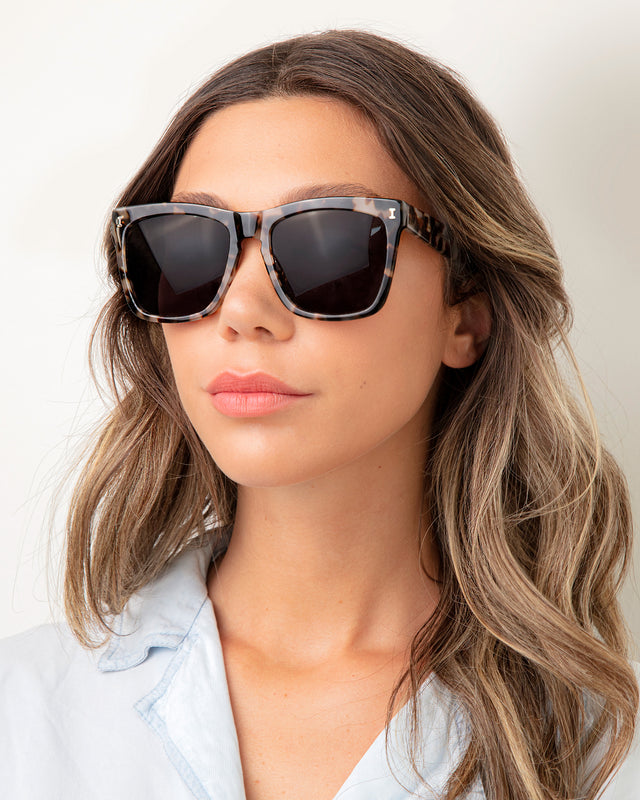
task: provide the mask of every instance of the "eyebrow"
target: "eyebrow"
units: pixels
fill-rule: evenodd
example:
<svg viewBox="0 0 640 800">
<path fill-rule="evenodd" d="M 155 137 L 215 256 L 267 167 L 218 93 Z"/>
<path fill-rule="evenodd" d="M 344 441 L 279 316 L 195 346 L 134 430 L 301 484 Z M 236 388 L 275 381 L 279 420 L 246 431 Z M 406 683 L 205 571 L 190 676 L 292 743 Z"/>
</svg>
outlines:
<svg viewBox="0 0 640 800">
<path fill-rule="evenodd" d="M 384 196 L 361 183 L 333 183 L 331 184 L 313 184 L 296 187 L 285 194 L 278 205 L 282 205 L 302 200 L 323 197 L 356 196 L 379 198 Z M 172 196 L 171 202 L 191 203 L 210 206 L 223 209 L 229 209 L 229 205 L 217 195 L 207 192 L 197 191 L 195 192 L 179 192 Z"/>
</svg>

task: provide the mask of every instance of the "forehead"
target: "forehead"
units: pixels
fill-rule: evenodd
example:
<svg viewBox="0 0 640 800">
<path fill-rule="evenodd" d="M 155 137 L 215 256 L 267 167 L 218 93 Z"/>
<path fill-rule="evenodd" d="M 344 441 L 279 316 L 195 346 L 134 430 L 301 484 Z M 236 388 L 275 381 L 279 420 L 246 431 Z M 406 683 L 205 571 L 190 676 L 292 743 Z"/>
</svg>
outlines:
<svg viewBox="0 0 640 800">
<path fill-rule="evenodd" d="M 415 205 L 420 205 L 419 191 L 397 165 L 381 142 L 375 129 L 360 112 L 342 101 L 328 97 L 296 96 L 253 100 L 233 105 L 212 114 L 203 124 L 183 158 L 174 184 L 174 194 L 199 192 L 216 194 L 230 208 L 241 210 L 257 210 L 277 205 L 302 186 L 355 184 L 367 187 L 378 196 L 404 199 Z"/>
</svg>

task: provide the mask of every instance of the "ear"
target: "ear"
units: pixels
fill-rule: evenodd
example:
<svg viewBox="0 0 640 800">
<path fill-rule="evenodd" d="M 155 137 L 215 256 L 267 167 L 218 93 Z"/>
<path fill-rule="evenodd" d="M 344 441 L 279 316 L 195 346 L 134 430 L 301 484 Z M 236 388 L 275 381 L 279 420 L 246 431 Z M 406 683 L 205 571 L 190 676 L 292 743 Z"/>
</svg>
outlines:
<svg viewBox="0 0 640 800">
<path fill-rule="evenodd" d="M 484 352 L 491 333 L 492 320 L 489 301 L 486 293 L 477 293 L 466 298 L 448 309 L 449 319 L 449 331 L 442 359 L 442 363 L 449 367 L 458 369 L 470 366 L 477 361 Z"/>
</svg>

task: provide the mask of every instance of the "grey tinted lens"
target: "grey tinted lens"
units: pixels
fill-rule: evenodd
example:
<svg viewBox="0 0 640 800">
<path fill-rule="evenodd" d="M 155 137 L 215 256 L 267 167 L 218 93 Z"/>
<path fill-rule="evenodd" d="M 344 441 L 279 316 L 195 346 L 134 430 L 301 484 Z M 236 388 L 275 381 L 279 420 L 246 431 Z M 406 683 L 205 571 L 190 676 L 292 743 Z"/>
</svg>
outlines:
<svg viewBox="0 0 640 800">
<path fill-rule="evenodd" d="M 313 313 L 334 315 L 356 313 L 370 307 L 376 299 L 383 280 L 387 248 L 386 230 L 383 223 L 378 217 L 348 209 L 315 209 L 294 214 L 275 223 L 271 233 L 272 254 L 288 283 L 283 289 L 295 305 L 304 310 Z"/>
<path fill-rule="evenodd" d="M 188 214 L 166 214 L 150 217 L 131 223 L 125 230 L 124 250 L 127 272 L 138 307 L 149 314 L 168 317 L 187 316 L 201 312 L 213 301 L 218 291 L 228 261 L 230 237 L 227 228 L 216 220 Z"/>
</svg>

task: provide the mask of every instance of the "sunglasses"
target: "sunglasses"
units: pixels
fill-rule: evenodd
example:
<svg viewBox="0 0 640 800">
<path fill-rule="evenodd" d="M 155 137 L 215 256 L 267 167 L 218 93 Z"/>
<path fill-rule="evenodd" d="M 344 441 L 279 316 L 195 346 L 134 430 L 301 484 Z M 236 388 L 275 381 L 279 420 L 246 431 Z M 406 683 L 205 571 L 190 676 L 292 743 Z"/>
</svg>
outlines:
<svg viewBox="0 0 640 800">
<path fill-rule="evenodd" d="M 298 315 L 313 319 L 344 320 L 366 317 L 378 311 L 384 303 L 390 287 L 401 232 L 405 227 L 444 256 L 451 254 L 447 226 L 401 200 L 353 197 L 327 197 L 297 201 L 259 212 L 238 212 L 190 203 L 161 203 L 117 208 L 113 211 L 111 228 L 124 292 L 129 306 L 135 315 L 149 322 L 183 322 L 201 319 L 217 310 L 236 272 L 242 240 L 259 235 L 263 260 L 275 291 L 286 308 Z"/>
</svg>

